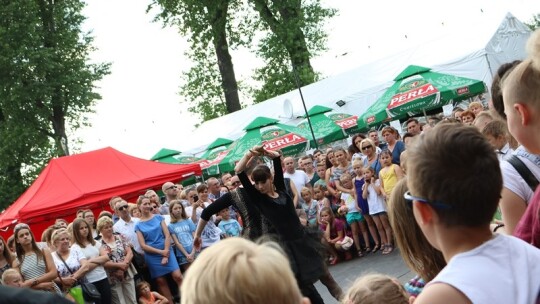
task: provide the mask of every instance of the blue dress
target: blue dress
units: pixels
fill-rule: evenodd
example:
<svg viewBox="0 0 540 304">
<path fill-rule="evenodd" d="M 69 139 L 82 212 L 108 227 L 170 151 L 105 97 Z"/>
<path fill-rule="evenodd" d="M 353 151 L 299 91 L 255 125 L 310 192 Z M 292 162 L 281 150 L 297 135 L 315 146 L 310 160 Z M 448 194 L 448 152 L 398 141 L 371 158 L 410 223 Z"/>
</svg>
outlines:
<svg viewBox="0 0 540 304">
<path fill-rule="evenodd" d="M 139 221 L 135 226 L 135 232 L 140 231 L 143 235 L 146 245 L 162 250 L 165 248 L 165 237 L 160 223 L 165 219 L 160 215 L 154 215 L 152 218 L 146 221 Z M 179 269 L 177 261 L 174 257 L 172 248 L 170 248 L 168 264 L 164 265 L 161 264 L 162 256 L 151 252 L 145 252 L 144 257 L 152 279 L 165 275 Z"/>
<path fill-rule="evenodd" d="M 367 200 L 363 198 L 362 193 L 362 188 L 365 183 L 365 181 L 363 177 L 362 179 L 358 180 L 359 179 L 354 179 L 355 188 L 356 192 L 357 200 L 358 207 L 361 209 L 361 214 L 364 215 L 370 215 L 369 210 L 369 206 Z"/>
</svg>

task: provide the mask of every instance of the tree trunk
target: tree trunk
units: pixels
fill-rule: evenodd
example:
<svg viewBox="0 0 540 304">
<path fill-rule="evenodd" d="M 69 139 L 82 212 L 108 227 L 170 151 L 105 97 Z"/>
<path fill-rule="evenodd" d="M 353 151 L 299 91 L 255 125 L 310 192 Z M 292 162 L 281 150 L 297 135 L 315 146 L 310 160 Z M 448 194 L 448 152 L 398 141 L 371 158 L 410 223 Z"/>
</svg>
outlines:
<svg viewBox="0 0 540 304">
<path fill-rule="evenodd" d="M 51 136 L 55 143 L 57 156 L 65 156 L 69 155 L 68 141 L 66 132 L 65 131 L 65 113 L 63 105 L 64 101 L 61 87 L 56 87 L 53 94 L 50 97 L 50 105 L 46 107 L 50 113 L 49 118 L 50 122 L 52 125 L 52 134 L 46 134 Z M 54 2 L 50 0 L 40 0 L 39 3 L 41 19 L 43 27 L 43 40 L 44 47 L 53 49 L 55 48 L 54 37 L 56 30 L 54 18 Z M 48 69 L 47 71 L 45 81 L 52 78 Z"/>
<path fill-rule="evenodd" d="M 216 4 L 213 0 L 213 3 L 207 6 L 208 11 L 214 13 L 212 17 L 211 23 L 213 38 L 213 44 L 218 61 L 218 65 L 221 77 L 221 85 L 224 91 L 226 107 L 228 113 L 232 113 L 241 109 L 238 92 L 238 87 L 235 75 L 232 59 L 229 50 L 226 31 L 227 18 L 228 0 L 223 0 Z"/>
<path fill-rule="evenodd" d="M 292 65 L 298 74 L 302 86 L 315 82 L 315 73 L 310 62 L 311 55 L 308 49 L 305 36 L 301 26 L 303 18 L 301 8 L 301 0 L 291 1 L 273 1 L 273 8 L 277 10 L 281 18 L 278 19 L 267 4 L 265 0 L 249 0 L 253 3 L 261 18 L 268 26 L 273 33 L 278 37 L 287 51 Z"/>
</svg>

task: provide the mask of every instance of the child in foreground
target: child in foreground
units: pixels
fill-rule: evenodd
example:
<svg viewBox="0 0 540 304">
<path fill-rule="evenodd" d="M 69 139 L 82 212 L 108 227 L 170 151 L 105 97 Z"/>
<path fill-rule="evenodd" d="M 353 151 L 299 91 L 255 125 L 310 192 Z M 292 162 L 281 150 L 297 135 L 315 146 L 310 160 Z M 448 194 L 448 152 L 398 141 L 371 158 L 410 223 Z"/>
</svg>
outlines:
<svg viewBox="0 0 540 304">
<path fill-rule="evenodd" d="M 408 180 L 409 192 L 405 193 L 404 198 L 412 203 L 414 218 L 430 244 L 441 251 L 448 265 L 430 282 L 426 286 L 414 303 L 537 303 L 540 289 L 540 250 L 514 237 L 491 233 L 490 223 L 498 205 L 502 187 L 502 177 L 498 160 L 492 147 L 476 128 L 441 123 L 429 132 L 421 135 L 409 149 L 408 172 Z"/>
<path fill-rule="evenodd" d="M 16 287 L 22 287 L 22 284 L 23 280 L 21 274 L 16 269 L 10 268 L 12 269 L 7 269 L 2 275 L 1 280 L 2 278 L 2 284 L 7 286 Z"/>
<path fill-rule="evenodd" d="M 187 272 L 181 288 L 181 304 L 211 304 L 215 303 L 228 304 L 273 303 L 288 304 L 310 303 L 307 298 L 303 298 L 288 261 L 278 244 L 271 242 L 257 244 L 242 238 L 227 238 L 203 251 Z"/>
<path fill-rule="evenodd" d="M 164 297 L 158 293 L 151 290 L 149 283 L 145 281 L 144 281 L 137 284 L 136 289 L 138 297 L 139 301 L 138 299 L 139 304 L 167 304 L 168 300 Z"/>
<path fill-rule="evenodd" d="M 390 304 L 409 304 L 409 297 L 404 289 L 396 279 L 382 274 L 367 274 L 357 279 L 349 289 L 341 302 L 344 304 L 377 304 L 381 303 Z"/>
</svg>

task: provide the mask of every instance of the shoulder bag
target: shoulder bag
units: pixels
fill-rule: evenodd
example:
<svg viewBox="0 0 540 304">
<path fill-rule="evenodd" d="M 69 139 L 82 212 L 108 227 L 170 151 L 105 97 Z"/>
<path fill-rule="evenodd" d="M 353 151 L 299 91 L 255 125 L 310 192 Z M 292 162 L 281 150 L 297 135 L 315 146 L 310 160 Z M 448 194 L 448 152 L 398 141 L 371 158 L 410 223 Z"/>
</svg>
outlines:
<svg viewBox="0 0 540 304">
<path fill-rule="evenodd" d="M 101 295 L 94 284 L 90 283 L 83 283 L 79 281 L 78 282 L 82 290 L 84 299 L 87 301 L 92 301 L 99 300 L 101 299 Z M 57 251 L 56 253 L 57 255 L 64 264 L 69 272 L 73 275 L 75 275 L 74 274 L 62 257 Z"/>
<path fill-rule="evenodd" d="M 512 155 L 507 161 L 512 165 L 523 179 L 529 186 L 533 192 L 534 192 L 539 184 L 539 181 L 526 165 L 515 155 Z"/>
</svg>

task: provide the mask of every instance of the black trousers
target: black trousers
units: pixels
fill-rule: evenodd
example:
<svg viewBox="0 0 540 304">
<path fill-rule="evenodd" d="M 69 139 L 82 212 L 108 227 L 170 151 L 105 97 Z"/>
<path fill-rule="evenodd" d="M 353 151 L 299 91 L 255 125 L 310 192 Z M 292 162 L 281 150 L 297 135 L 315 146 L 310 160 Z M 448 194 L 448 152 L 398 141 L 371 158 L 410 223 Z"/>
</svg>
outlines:
<svg viewBox="0 0 540 304">
<path fill-rule="evenodd" d="M 99 281 L 93 282 L 91 283 L 94 284 L 101 295 L 101 299 L 94 302 L 97 304 L 107 304 L 111 303 L 112 299 L 110 284 L 107 278 L 104 279 Z"/>
</svg>

